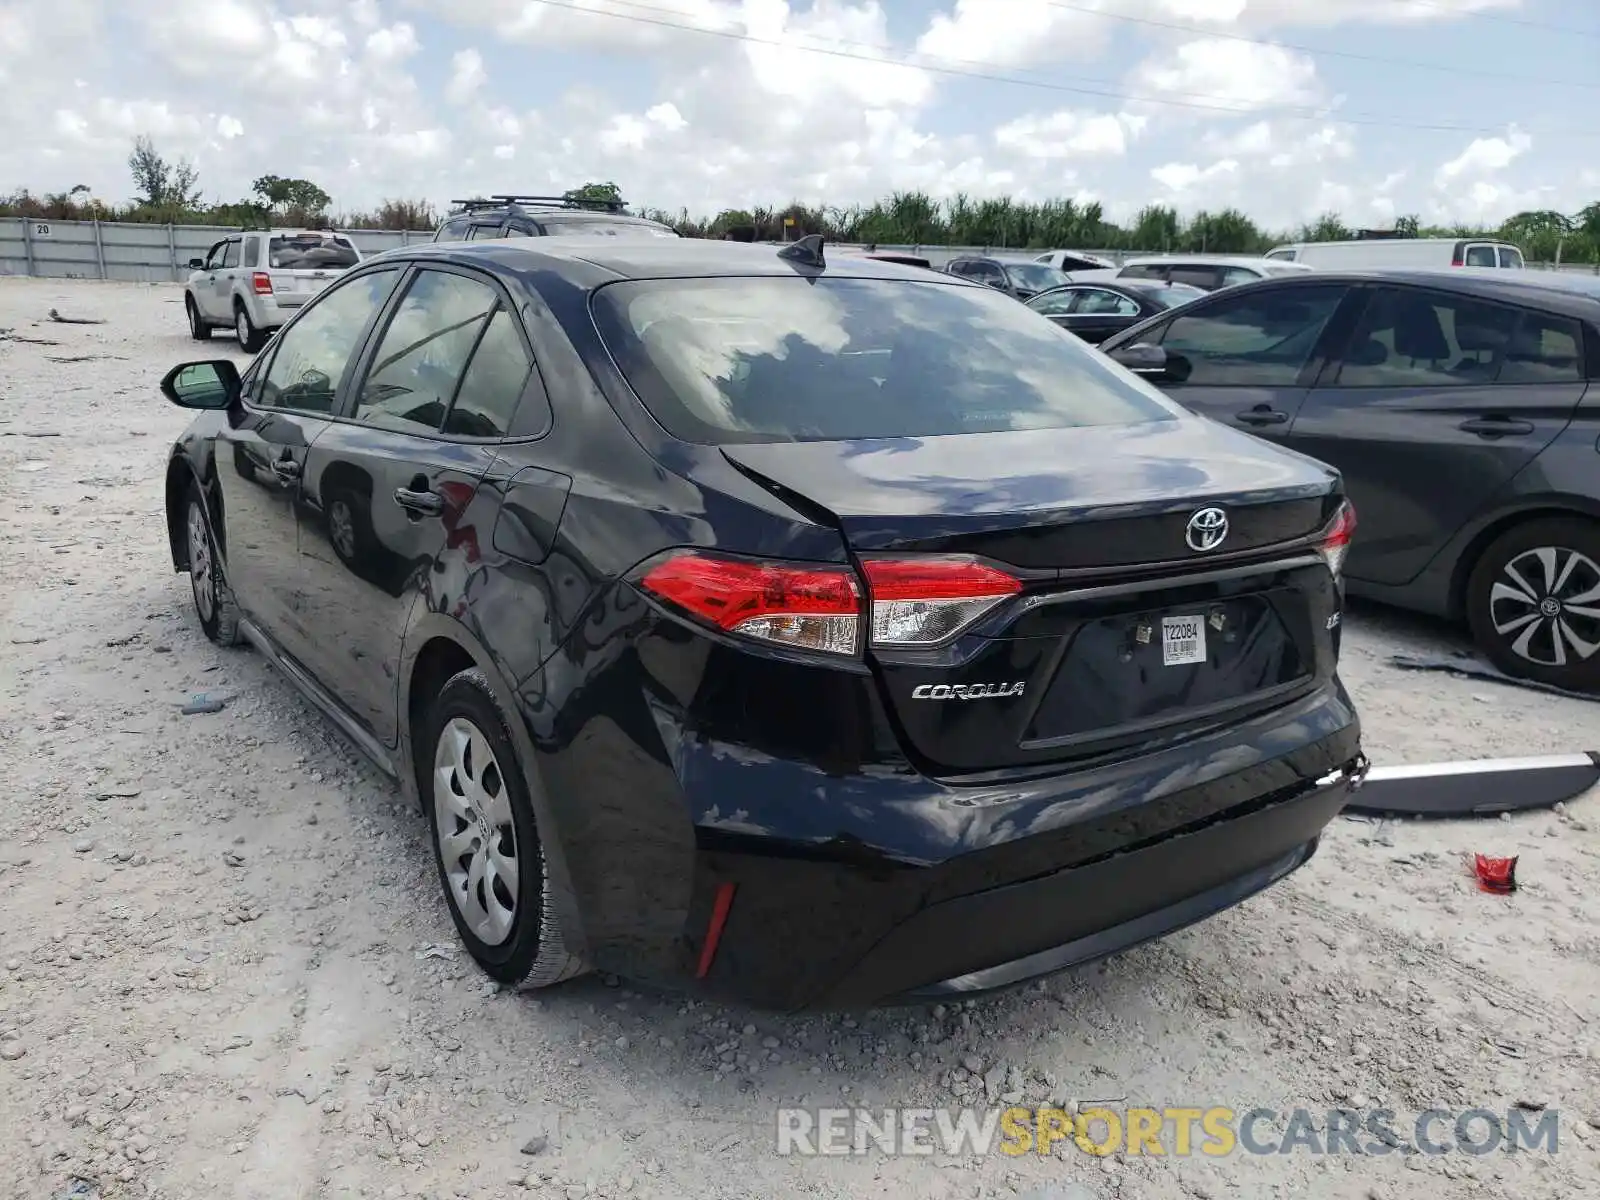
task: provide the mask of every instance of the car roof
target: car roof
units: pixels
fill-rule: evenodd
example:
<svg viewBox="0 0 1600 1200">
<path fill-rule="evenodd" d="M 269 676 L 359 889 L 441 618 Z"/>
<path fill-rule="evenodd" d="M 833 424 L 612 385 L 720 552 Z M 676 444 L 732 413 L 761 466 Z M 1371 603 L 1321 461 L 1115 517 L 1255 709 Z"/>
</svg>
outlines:
<svg viewBox="0 0 1600 1200">
<path fill-rule="evenodd" d="M 419 243 L 385 252 L 380 257 L 387 261 L 436 259 L 467 265 L 488 266 L 519 275 L 555 271 L 580 286 L 595 287 L 614 280 L 767 276 L 776 278 L 791 277 L 804 268 L 780 256 L 781 246 L 692 238 L 626 238 L 572 234 L 554 237 L 466 242 Z M 944 276 L 922 268 L 840 251 L 830 255 L 824 246 L 825 276 L 832 278 L 892 279 L 961 287 L 982 287 L 955 277 Z"/>
<path fill-rule="evenodd" d="M 1600 319 L 1600 276 L 1573 272 L 1484 268 L 1374 268 L 1362 270 L 1316 270 L 1304 276 L 1277 276 L 1240 284 L 1226 290 L 1231 294 L 1244 289 L 1263 290 L 1325 281 L 1340 283 L 1393 283 L 1451 291 L 1483 299 L 1523 305 L 1536 305 L 1593 323 Z"/>
</svg>

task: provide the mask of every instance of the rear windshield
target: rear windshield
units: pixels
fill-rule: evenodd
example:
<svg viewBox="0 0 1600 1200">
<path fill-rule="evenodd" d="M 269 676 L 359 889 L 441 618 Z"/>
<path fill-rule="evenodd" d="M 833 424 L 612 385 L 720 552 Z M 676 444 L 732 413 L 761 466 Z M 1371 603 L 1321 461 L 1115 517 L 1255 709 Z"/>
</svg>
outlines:
<svg viewBox="0 0 1600 1200">
<path fill-rule="evenodd" d="M 1052 266 L 1033 263 L 1011 263 L 1006 264 L 1014 282 L 1024 288 L 1037 291 L 1041 291 L 1065 285 L 1071 282 L 1070 278 L 1062 271 Z"/>
<path fill-rule="evenodd" d="M 270 238 L 268 250 L 270 267 L 284 269 L 312 268 L 316 269 L 343 268 L 358 265 L 360 258 L 352 243 L 342 237 L 328 237 L 313 235 L 280 235 Z"/>
<path fill-rule="evenodd" d="M 547 235 L 638 237 L 677 237 L 676 232 L 669 228 L 634 222 L 610 222 L 602 220 L 569 220 L 540 218 L 540 222 Z"/>
<path fill-rule="evenodd" d="M 1175 419 L 1175 411 L 1151 388 L 1046 318 L 993 289 L 932 282 L 794 277 L 624 281 L 598 290 L 593 303 L 597 326 L 622 371 L 655 418 L 675 437 L 702 444 L 915 437 L 1081 426 L 1133 424 Z"/>
</svg>

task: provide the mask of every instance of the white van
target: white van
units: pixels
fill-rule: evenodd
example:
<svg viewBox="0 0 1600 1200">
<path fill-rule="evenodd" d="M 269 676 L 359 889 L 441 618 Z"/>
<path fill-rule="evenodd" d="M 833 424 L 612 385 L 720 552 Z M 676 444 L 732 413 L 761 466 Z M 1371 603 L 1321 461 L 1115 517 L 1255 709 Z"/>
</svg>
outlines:
<svg viewBox="0 0 1600 1200">
<path fill-rule="evenodd" d="M 1523 269 L 1525 265 L 1523 252 L 1514 244 L 1493 240 L 1445 238 L 1370 238 L 1357 240 L 1289 244 L 1277 247 L 1267 253 L 1266 258 L 1291 261 L 1322 269 L 1409 268 L 1461 267 Z"/>
</svg>

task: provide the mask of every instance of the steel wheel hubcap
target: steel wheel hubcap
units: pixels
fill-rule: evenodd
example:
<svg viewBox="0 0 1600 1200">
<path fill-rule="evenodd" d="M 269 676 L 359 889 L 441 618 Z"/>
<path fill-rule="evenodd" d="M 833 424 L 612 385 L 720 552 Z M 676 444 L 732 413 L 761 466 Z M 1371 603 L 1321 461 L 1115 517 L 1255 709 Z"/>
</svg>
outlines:
<svg viewBox="0 0 1600 1200">
<path fill-rule="evenodd" d="M 486 945 L 500 945 L 510 936 L 517 909 L 520 863 L 507 785 L 496 760 L 481 731 L 469 719 L 458 717 L 451 719 L 440 733 L 434 759 L 433 807 L 436 839 L 452 903 L 468 928 Z"/>
<path fill-rule="evenodd" d="M 337 501 L 329 508 L 329 518 L 330 534 L 336 550 L 346 559 L 355 558 L 355 542 L 353 517 L 348 504 L 343 501 Z"/>
<path fill-rule="evenodd" d="M 1565 547 L 1537 547 L 1515 556 L 1503 569 L 1490 592 L 1490 617 L 1496 632 L 1510 641 L 1513 653 L 1537 665 L 1557 668 L 1588 660 L 1600 650 L 1600 566 L 1588 556 Z"/>
<path fill-rule="evenodd" d="M 191 503 L 188 508 L 187 523 L 188 551 L 192 589 L 197 609 L 203 621 L 212 618 L 215 606 L 213 575 L 209 538 L 204 516 L 198 505 Z"/>
</svg>

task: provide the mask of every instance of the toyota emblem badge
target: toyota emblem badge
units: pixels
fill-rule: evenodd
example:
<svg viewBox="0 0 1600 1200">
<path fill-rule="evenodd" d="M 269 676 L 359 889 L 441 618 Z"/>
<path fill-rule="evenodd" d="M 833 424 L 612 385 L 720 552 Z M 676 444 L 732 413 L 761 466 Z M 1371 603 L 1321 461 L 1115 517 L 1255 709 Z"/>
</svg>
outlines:
<svg viewBox="0 0 1600 1200">
<path fill-rule="evenodd" d="M 1219 507 L 1206 507 L 1196 511 L 1189 518 L 1186 529 L 1186 543 L 1195 552 L 1204 552 L 1214 550 L 1223 543 L 1230 529 L 1227 514 Z"/>
</svg>

